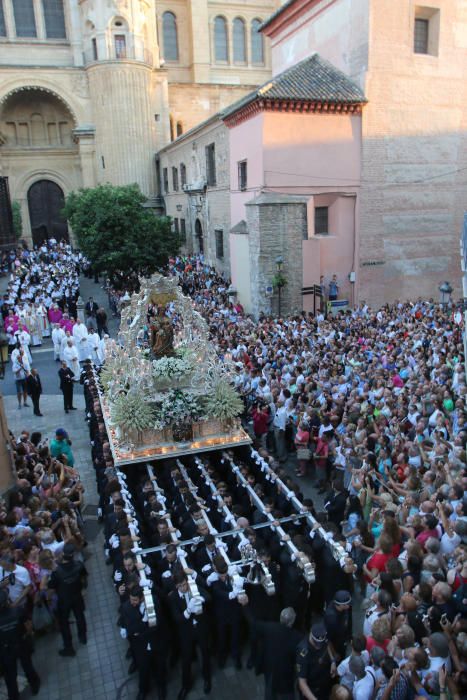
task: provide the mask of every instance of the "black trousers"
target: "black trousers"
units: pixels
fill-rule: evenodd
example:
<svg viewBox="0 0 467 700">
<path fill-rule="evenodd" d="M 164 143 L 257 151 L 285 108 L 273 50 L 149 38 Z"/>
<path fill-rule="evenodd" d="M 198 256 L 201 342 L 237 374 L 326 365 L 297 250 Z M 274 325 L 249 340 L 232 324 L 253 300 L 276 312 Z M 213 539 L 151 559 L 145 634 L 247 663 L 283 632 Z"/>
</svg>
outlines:
<svg viewBox="0 0 467 700">
<path fill-rule="evenodd" d="M 34 415 L 38 415 L 40 413 L 40 409 L 39 405 L 40 401 L 40 394 L 33 394 L 35 395 L 31 395 L 31 398 L 33 406 Z"/>
<path fill-rule="evenodd" d="M 217 622 L 217 634 L 218 652 L 220 659 L 225 659 L 227 656 L 229 648 L 229 635 L 230 637 L 230 650 L 233 658 L 236 660 L 240 660 L 240 625 L 239 620 L 235 619 L 231 620 L 224 620 L 218 617 Z"/>
<path fill-rule="evenodd" d="M 20 696 L 17 681 L 17 661 L 19 660 L 28 681 L 32 686 L 39 681 L 39 676 L 33 665 L 31 656 L 32 652 L 31 643 L 28 641 L 21 641 L 21 647 L 16 654 L 11 648 L 6 650 L 2 648 L 0 654 L 0 670 L 4 677 L 8 695 L 8 700 L 19 700 Z"/>
<path fill-rule="evenodd" d="M 62 389 L 63 396 L 64 402 L 64 409 L 65 411 L 71 409 L 73 402 L 73 385 L 71 382 L 70 385 L 71 386 L 67 386 Z"/>
<path fill-rule="evenodd" d="M 199 647 L 201 655 L 201 666 L 203 679 L 206 683 L 211 681 L 211 663 L 208 639 L 207 634 L 194 630 L 193 635 L 189 638 L 180 640 L 181 647 L 182 677 L 182 687 L 187 689 L 191 687 L 192 682 L 191 671 L 191 666 L 196 645 Z"/>
<path fill-rule="evenodd" d="M 65 650 L 72 648 L 72 638 L 69 621 L 70 613 L 73 612 L 77 624 L 78 636 L 79 640 L 85 640 L 87 635 L 87 629 L 84 611 L 84 602 L 82 598 L 72 601 L 59 601 L 57 613 Z"/>
</svg>

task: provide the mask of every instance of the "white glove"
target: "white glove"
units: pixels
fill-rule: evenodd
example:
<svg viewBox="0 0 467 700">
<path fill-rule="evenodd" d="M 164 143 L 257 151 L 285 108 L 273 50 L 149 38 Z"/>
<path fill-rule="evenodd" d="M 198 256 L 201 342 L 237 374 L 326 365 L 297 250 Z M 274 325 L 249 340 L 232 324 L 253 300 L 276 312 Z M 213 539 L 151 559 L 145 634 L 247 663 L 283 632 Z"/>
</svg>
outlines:
<svg viewBox="0 0 467 700">
<path fill-rule="evenodd" d="M 207 579 L 207 584 L 210 585 L 214 582 L 218 580 L 218 574 L 215 572 L 214 572 L 210 574 Z"/>
<path fill-rule="evenodd" d="M 193 598 L 191 598 L 188 603 L 187 608 L 189 610 L 190 614 L 194 613 L 197 608 L 197 603 L 195 599 Z"/>
<path fill-rule="evenodd" d="M 164 571 L 162 575 L 162 578 L 167 578 L 171 577 L 171 571 L 169 570 L 165 571 Z"/>
<path fill-rule="evenodd" d="M 114 575 L 114 581 L 117 583 L 121 581 L 122 581 L 123 577 L 122 573 L 120 571 L 116 571 Z"/>
<path fill-rule="evenodd" d="M 206 573 L 211 570 L 211 566 L 210 564 L 206 564 L 206 565 L 202 567 L 202 572 L 205 573 Z"/>
<path fill-rule="evenodd" d="M 238 592 L 234 589 L 233 591 L 229 593 L 229 600 L 232 600 L 236 598 L 238 594 Z"/>
<path fill-rule="evenodd" d="M 127 630 L 124 628 L 120 628 L 120 635 L 122 639 L 126 639 L 127 637 Z"/>
</svg>

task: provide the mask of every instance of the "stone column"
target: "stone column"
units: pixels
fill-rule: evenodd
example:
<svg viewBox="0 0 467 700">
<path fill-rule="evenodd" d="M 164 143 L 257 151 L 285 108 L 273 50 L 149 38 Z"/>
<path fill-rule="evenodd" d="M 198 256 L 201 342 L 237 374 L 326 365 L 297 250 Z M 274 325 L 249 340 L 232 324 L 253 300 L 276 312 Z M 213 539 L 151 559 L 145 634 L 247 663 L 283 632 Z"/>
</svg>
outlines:
<svg viewBox="0 0 467 700">
<path fill-rule="evenodd" d="M 192 53 L 192 78 L 194 83 L 204 83 L 209 82 L 211 58 L 210 55 L 210 36 L 205 34 L 210 31 L 208 5 L 207 0 L 192 0 L 189 4 L 191 12 L 190 19 L 191 19 Z"/>
<path fill-rule="evenodd" d="M 81 169 L 82 183 L 82 187 L 94 187 L 96 183 L 95 134 L 95 128 L 92 126 L 81 126 L 73 129 L 73 136 L 75 140 L 79 145 L 79 153 Z"/>
<path fill-rule="evenodd" d="M 272 193 L 264 193 L 246 204 L 250 259 L 250 285 L 254 316 L 258 317 L 260 313 L 277 314 L 278 308 L 278 294 L 270 298 L 266 296 L 266 288 L 271 285 L 277 270 L 275 262 L 277 257 L 283 258 L 282 274 L 288 281 L 281 291 L 281 315 L 300 313 L 303 307 L 302 297 L 303 277 L 302 242 L 307 235 L 307 197 Z"/>
</svg>

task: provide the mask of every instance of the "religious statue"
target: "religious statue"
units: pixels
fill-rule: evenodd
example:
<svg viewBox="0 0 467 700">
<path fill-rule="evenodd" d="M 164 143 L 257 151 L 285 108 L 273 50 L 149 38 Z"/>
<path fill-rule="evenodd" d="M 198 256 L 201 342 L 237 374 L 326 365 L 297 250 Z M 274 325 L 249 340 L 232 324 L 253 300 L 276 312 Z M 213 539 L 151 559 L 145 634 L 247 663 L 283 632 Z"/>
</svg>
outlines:
<svg viewBox="0 0 467 700">
<path fill-rule="evenodd" d="M 173 345 L 174 335 L 172 323 L 170 319 L 164 315 L 164 310 L 159 308 L 157 317 L 152 319 L 150 330 L 151 334 L 150 341 L 153 354 L 156 359 L 166 356 L 172 356 L 174 353 L 174 349 Z"/>
</svg>

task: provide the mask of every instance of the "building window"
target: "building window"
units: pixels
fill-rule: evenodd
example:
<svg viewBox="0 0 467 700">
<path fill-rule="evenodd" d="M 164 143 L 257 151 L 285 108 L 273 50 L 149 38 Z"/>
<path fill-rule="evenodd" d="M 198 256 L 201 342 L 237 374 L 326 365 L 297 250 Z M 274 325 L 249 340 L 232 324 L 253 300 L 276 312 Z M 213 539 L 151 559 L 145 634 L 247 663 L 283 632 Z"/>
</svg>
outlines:
<svg viewBox="0 0 467 700">
<path fill-rule="evenodd" d="M 245 63 L 246 61 L 245 27 L 244 21 L 240 18 L 235 18 L 233 24 L 233 54 L 234 62 L 239 63 Z"/>
<path fill-rule="evenodd" d="M 186 222 L 184 218 L 180 218 L 180 243 L 186 243 Z"/>
<path fill-rule="evenodd" d="M 178 191 L 179 187 L 178 174 L 178 170 L 176 167 L 172 167 L 172 177 L 173 189 L 174 191 Z"/>
<path fill-rule="evenodd" d="M 329 208 L 325 206 L 315 207 L 314 214 L 314 223 L 315 235 L 319 234 L 324 235 L 328 234 L 328 210 Z"/>
<path fill-rule="evenodd" d="M 6 28 L 4 16 L 3 1 L 4 0 L 0 0 L 0 36 L 6 36 Z"/>
<path fill-rule="evenodd" d="M 217 16 L 214 21 L 214 53 L 216 62 L 228 62 L 228 51 L 227 28 L 227 23 L 224 17 Z"/>
<path fill-rule="evenodd" d="M 238 187 L 240 191 L 245 191 L 247 188 L 247 161 L 246 160 L 238 162 Z"/>
<path fill-rule="evenodd" d="M 15 24 L 16 37 L 37 37 L 33 4 L 33 0 L 12 0 Z"/>
<path fill-rule="evenodd" d="M 179 232 L 179 220 L 178 218 L 174 218 L 173 223 L 173 229 L 174 231 L 178 236 Z"/>
<path fill-rule="evenodd" d="M 179 59 L 178 42 L 176 16 L 171 12 L 165 12 L 163 15 L 163 39 L 164 59 L 168 61 L 178 61 Z"/>
<path fill-rule="evenodd" d="M 163 184 L 164 192 L 167 193 L 169 192 L 168 173 L 168 169 L 167 168 L 163 168 Z"/>
<path fill-rule="evenodd" d="M 66 39 L 65 17 L 64 14 L 63 0 L 42 0 L 45 24 L 46 34 L 47 38 L 52 39 Z"/>
<path fill-rule="evenodd" d="M 428 54 L 428 43 L 429 23 L 429 19 L 419 18 L 415 18 L 414 37 L 414 52 L 421 54 Z"/>
<path fill-rule="evenodd" d="M 215 144 L 213 143 L 205 147 L 206 161 L 206 180 L 208 186 L 216 186 L 216 173 L 215 150 Z"/>
<path fill-rule="evenodd" d="M 216 254 L 217 259 L 223 259 L 224 257 L 224 248 L 223 235 L 223 231 L 219 229 L 216 229 L 215 232 Z"/>
<path fill-rule="evenodd" d="M 91 41 L 92 47 L 92 52 L 93 60 L 98 60 L 97 40 L 96 39 L 94 36 Z"/>
<path fill-rule="evenodd" d="M 264 64 L 264 48 L 263 37 L 259 30 L 262 23 L 260 19 L 254 19 L 251 24 L 251 62 L 254 64 Z"/>
<path fill-rule="evenodd" d="M 182 121 L 177 121 L 176 128 L 176 133 L 177 137 L 183 135 L 183 125 Z"/>
<path fill-rule="evenodd" d="M 170 134 L 170 140 L 173 141 L 174 141 L 175 137 L 175 124 L 174 119 L 172 115 L 169 116 Z"/>
<path fill-rule="evenodd" d="M 114 35 L 115 49 L 115 55 L 116 59 L 126 59 L 126 39 L 125 35 Z"/>
<path fill-rule="evenodd" d="M 186 184 L 186 167 L 184 163 L 181 163 L 180 166 L 180 175 L 181 187 L 183 188 Z"/>
</svg>

